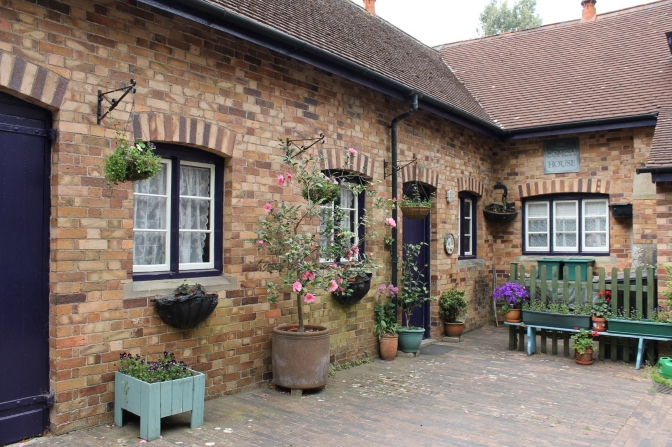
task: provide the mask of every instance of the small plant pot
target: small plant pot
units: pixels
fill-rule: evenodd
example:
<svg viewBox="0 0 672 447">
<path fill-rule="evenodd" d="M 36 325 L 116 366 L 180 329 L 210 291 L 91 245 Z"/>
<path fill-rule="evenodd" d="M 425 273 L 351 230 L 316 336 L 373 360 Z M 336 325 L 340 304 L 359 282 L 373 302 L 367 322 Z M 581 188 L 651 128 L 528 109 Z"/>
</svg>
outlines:
<svg viewBox="0 0 672 447">
<path fill-rule="evenodd" d="M 521 314 L 521 309 L 512 309 L 505 313 L 505 321 L 511 323 L 518 323 L 522 321 Z"/>
<path fill-rule="evenodd" d="M 451 337 L 458 337 L 458 338 L 462 336 L 464 329 L 464 322 L 447 323 L 446 321 L 445 326 L 445 330 L 446 336 Z"/>
<path fill-rule="evenodd" d="M 423 206 L 399 206 L 404 216 L 405 217 L 411 220 L 420 220 L 425 218 L 430 212 L 431 208 Z"/>
<path fill-rule="evenodd" d="M 348 294 L 340 293 L 336 292 L 332 293 L 333 298 L 342 305 L 352 305 L 357 303 L 363 299 L 370 290 L 371 278 L 372 274 L 366 273 L 367 276 L 362 278 L 355 278 L 355 280 L 347 283 L 347 288 L 352 292 Z"/>
<path fill-rule="evenodd" d="M 606 318 L 600 317 L 598 317 L 593 315 L 592 318 L 592 329 L 595 331 L 599 332 L 603 332 L 607 330 L 606 322 Z"/>
<path fill-rule="evenodd" d="M 584 354 L 580 354 L 579 352 L 575 350 L 575 357 L 576 355 L 575 361 L 577 364 L 584 365 L 592 365 L 593 363 L 593 351 L 591 348 L 587 348 L 585 353 Z"/>
<path fill-rule="evenodd" d="M 390 361 L 394 360 L 397 354 L 399 337 L 395 334 L 387 334 L 380 337 L 380 355 L 383 360 Z"/>
</svg>

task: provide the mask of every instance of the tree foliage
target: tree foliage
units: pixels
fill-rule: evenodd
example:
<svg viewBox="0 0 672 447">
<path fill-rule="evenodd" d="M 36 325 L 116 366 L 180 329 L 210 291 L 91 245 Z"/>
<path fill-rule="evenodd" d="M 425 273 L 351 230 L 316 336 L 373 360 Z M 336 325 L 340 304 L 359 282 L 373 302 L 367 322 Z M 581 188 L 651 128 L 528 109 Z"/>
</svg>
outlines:
<svg viewBox="0 0 672 447">
<path fill-rule="evenodd" d="M 500 5 L 499 0 L 491 0 L 479 17 L 480 22 L 480 26 L 477 30 L 478 36 L 487 36 L 512 31 L 518 31 L 540 26 L 542 23 L 542 19 L 536 12 L 536 0 L 517 0 L 510 9 L 507 0 L 504 0 Z"/>
</svg>

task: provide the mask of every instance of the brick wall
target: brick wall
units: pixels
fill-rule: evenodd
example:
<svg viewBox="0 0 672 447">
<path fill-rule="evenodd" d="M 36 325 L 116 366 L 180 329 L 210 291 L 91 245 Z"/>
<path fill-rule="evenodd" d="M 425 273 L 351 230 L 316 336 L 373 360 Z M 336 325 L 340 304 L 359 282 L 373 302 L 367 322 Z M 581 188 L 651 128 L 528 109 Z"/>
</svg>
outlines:
<svg viewBox="0 0 672 447">
<path fill-rule="evenodd" d="M 561 136 L 562 138 L 578 137 L 580 146 L 580 173 L 544 174 L 543 142 L 552 138 L 535 138 L 509 141 L 499 146 L 494 153 L 495 166 L 502 166 L 493 173 L 493 180 L 501 180 L 508 188 L 510 202 L 515 200 L 517 209 L 522 210 L 522 198 L 545 194 L 563 192 L 588 192 L 609 194 L 609 203 L 633 202 L 633 219 L 615 219 L 610 215 L 609 219 L 610 239 L 610 256 L 596 257 L 596 267 L 605 267 L 605 269 L 630 267 L 633 262 L 633 246 L 655 246 L 658 242 L 656 215 L 656 197 L 633 196 L 633 186 L 637 167 L 643 166 L 647 159 L 653 136 L 653 128 L 630 129 L 595 132 Z M 508 275 L 509 262 L 522 259 L 522 219 L 518 218 L 513 224 L 501 225 L 500 231 L 493 230 L 495 260 L 499 277 Z M 529 265 L 537 263 L 530 260 Z"/>
<path fill-rule="evenodd" d="M 59 433 L 112 420 L 113 376 L 121 350 L 150 356 L 169 349 L 196 369 L 207 373 L 207 394 L 209 398 L 251 389 L 269 380 L 270 331 L 275 324 L 297 321 L 292 297 L 273 305 L 266 302 L 265 275 L 251 266 L 257 250 L 245 240 L 253 237 L 265 202 L 282 198 L 274 179 L 284 170 L 276 139 L 285 137 L 308 138 L 324 132 L 329 147 L 354 148 L 376 160 L 374 178 L 382 180 L 382 162 L 389 157 L 389 122 L 409 106 L 322 71 L 232 37 L 131 1 L 55 1 L 0 0 L 0 84 L 4 90 L 52 110 L 59 139 L 53 144 L 50 276 L 50 349 L 51 389 L 57 398 L 51 417 L 53 432 Z M 108 120 L 96 125 L 96 91 L 116 89 L 133 77 L 137 80 L 135 136 L 197 147 L 226 156 L 224 211 L 224 275 L 237 284 L 234 290 L 218 290 L 221 302 L 213 315 L 197 329 L 181 331 L 163 325 L 155 313 L 148 296 L 128 296 L 123 289 L 132 283 L 133 192 L 129 184 L 109 189 L 102 179 L 103 158 L 112 151 L 113 127 Z M 463 265 L 443 252 L 442 243 L 445 233 L 457 234 L 457 205 L 444 200 L 447 189 L 458 190 L 458 178 L 473 178 L 490 188 L 490 151 L 494 141 L 421 111 L 399 125 L 399 160 L 419 157 L 419 169 L 408 174 L 437 179 L 437 199 L 432 215 L 432 295 L 454 284 L 467 289 L 470 302 L 469 329 L 485 324 L 489 317 L 489 280 L 495 239 L 481 220 L 479 224 L 479 265 Z M 332 361 L 342 362 L 377 353 L 376 339 L 371 335 L 373 292 L 358 305 L 344 308 L 324 294 L 309 309 L 308 322 L 327 325 L 331 330 Z M 384 267 L 377 272 L 371 289 L 389 280 L 390 253 L 379 243 L 366 247 Z M 111 114 L 121 123 L 127 122 L 131 101 L 125 101 Z M 437 338 L 442 332 L 434 302 L 432 306 L 432 335 Z M 390 178 L 377 186 L 380 195 L 390 197 Z"/>
</svg>

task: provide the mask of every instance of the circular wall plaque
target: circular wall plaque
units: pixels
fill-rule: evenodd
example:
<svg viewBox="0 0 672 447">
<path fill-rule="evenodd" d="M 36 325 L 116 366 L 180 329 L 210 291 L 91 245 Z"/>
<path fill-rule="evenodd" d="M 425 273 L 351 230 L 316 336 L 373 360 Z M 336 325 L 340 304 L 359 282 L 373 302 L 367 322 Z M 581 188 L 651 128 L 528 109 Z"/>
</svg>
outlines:
<svg viewBox="0 0 672 447">
<path fill-rule="evenodd" d="M 450 233 L 445 236 L 444 241 L 444 248 L 447 254 L 449 255 L 453 253 L 455 243 L 453 234 Z"/>
</svg>

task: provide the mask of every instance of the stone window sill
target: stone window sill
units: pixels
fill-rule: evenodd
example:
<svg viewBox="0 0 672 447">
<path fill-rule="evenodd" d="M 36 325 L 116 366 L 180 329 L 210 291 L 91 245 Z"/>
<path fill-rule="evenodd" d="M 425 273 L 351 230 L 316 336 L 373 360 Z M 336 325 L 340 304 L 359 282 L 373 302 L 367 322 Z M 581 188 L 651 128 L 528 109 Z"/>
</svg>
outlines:
<svg viewBox="0 0 672 447">
<path fill-rule="evenodd" d="M 184 283 L 186 279 L 168 279 L 164 280 L 136 281 L 124 285 L 124 299 L 149 297 L 160 296 L 170 296 L 177 287 Z M 217 277 L 188 278 L 186 280 L 187 284 L 201 284 L 208 292 L 212 292 L 226 290 L 234 290 L 238 288 L 237 278 L 216 276 Z"/>
</svg>

